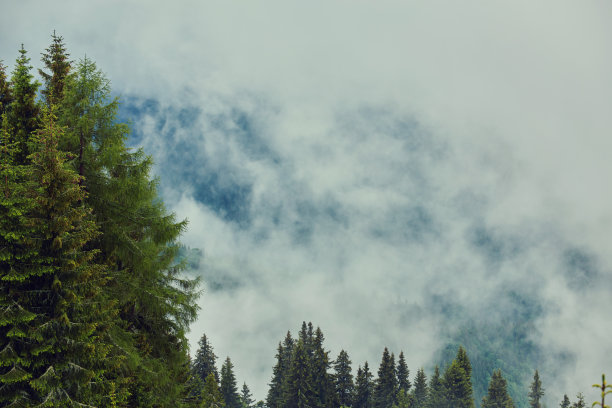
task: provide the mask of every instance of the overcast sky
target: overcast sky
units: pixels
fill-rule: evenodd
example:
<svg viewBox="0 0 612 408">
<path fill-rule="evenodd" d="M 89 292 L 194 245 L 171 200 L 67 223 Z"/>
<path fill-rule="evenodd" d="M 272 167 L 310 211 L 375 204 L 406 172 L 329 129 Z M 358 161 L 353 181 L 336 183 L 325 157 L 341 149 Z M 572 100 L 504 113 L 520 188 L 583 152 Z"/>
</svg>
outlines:
<svg viewBox="0 0 612 408">
<path fill-rule="evenodd" d="M 201 333 L 206 333 L 220 358 L 232 357 L 239 382 L 246 381 L 259 399 L 265 399 L 277 342 L 306 319 L 321 327 L 333 357 L 343 348 L 349 352 L 355 368 L 366 360 L 376 368 L 384 345 L 405 352 L 412 375 L 420 365 L 428 367 L 451 333 L 465 323 L 494 324 L 517 308 L 510 292 L 536 303 L 539 310 L 530 339 L 541 347 L 544 385 L 555 401 L 580 391 L 593 395 L 589 388 L 603 372 L 612 372 L 611 307 L 612 159 L 612 3 L 608 1 L 287 1 L 8 1 L 0 7 L 0 58 L 11 68 L 22 42 L 39 68 L 39 55 L 49 44 L 53 29 L 64 38 L 73 59 L 90 56 L 112 81 L 113 90 L 124 98 L 122 116 L 133 120 L 132 145 L 144 147 L 155 159 L 162 195 L 169 209 L 190 223 L 181 241 L 206 253 L 200 272 L 206 279 L 199 318 L 189 335 L 193 350 Z M 461 309 L 460 319 L 451 322 L 435 305 L 441 302 Z M 558 378 L 557 355 L 570 355 Z"/>
</svg>

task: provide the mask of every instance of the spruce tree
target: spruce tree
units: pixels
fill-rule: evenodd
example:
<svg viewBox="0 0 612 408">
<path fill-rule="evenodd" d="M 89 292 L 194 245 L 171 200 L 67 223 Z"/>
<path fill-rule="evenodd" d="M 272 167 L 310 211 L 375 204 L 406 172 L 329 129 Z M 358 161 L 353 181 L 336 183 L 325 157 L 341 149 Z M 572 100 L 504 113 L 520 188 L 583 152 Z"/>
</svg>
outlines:
<svg viewBox="0 0 612 408">
<path fill-rule="evenodd" d="M 443 381 L 445 392 L 445 398 L 446 402 L 450 407 L 459 408 L 473 408 L 474 404 L 472 386 L 468 376 L 463 367 L 456 358 L 447 369 L 444 374 Z"/>
<path fill-rule="evenodd" d="M 157 195 L 156 182 L 150 178 L 151 159 L 140 150 L 131 151 L 125 144 L 129 128 L 116 120 L 119 100 L 111 98 L 109 82 L 90 59 L 84 59 L 77 64 L 74 71 L 66 77 L 59 115 L 61 123 L 67 130 L 61 147 L 72 154 L 74 167 L 83 178 L 82 183 L 89 193 L 85 203 L 92 207 L 102 233 L 91 245 L 100 249 L 98 262 L 107 265 L 112 279 L 107 290 L 108 296 L 119 300 L 119 321 L 113 332 L 116 353 L 125 355 L 125 366 L 117 373 L 130 381 L 131 405 L 148 404 L 152 401 L 161 406 L 175 406 L 188 392 L 189 367 L 188 346 L 185 333 L 196 314 L 197 280 L 186 279 L 181 273 L 184 264 L 176 264 L 178 236 L 186 226 L 185 222 L 176 222 L 173 214 L 168 214 Z"/>
<path fill-rule="evenodd" d="M 389 350 L 385 347 L 378 373 L 378 377 L 375 384 L 373 396 L 373 404 L 374 408 L 390 408 L 393 406 L 398 389 L 397 379 L 395 369 L 394 359 L 392 355 L 390 355 Z"/>
<path fill-rule="evenodd" d="M 404 389 L 400 389 L 398 393 L 397 394 L 396 401 L 393 405 L 392 407 L 395 408 L 409 408 L 413 407 L 413 395 L 409 393 Z"/>
<path fill-rule="evenodd" d="M 8 126 L 11 130 L 11 142 L 17 142 L 15 159 L 17 163 L 24 164 L 29 153 L 28 145 L 31 135 L 39 127 L 39 106 L 36 100 L 36 94 L 39 86 L 39 82 L 35 81 L 33 76 L 30 72 L 32 68 L 26 51 L 22 46 L 19 51 L 20 55 L 17 60 L 11 79 L 11 100 L 6 113 L 8 122 Z"/>
<path fill-rule="evenodd" d="M 266 400 L 266 405 L 271 408 L 281 408 L 283 405 L 284 392 L 286 380 L 288 377 L 288 373 L 285 373 L 285 367 L 289 365 L 291 357 L 287 356 L 282 344 L 279 342 L 276 356 L 276 363 L 273 368 L 272 378 L 270 383 Z"/>
<path fill-rule="evenodd" d="M 255 400 L 254 400 L 249 388 L 246 383 L 247 382 L 244 382 L 242 388 L 240 398 L 240 400 L 242 408 L 254 408 Z"/>
<path fill-rule="evenodd" d="M 420 368 L 417 372 L 414 382 L 414 399 L 413 408 L 420 408 L 424 407 L 426 403 L 428 390 L 427 387 L 427 379 L 423 368 Z"/>
<path fill-rule="evenodd" d="M 430 380 L 426 405 L 427 408 L 437 408 L 444 407 L 445 401 L 445 389 L 440 373 L 439 368 L 436 364 L 434 371 L 434 373 Z"/>
<path fill-rule="evenodd" d="M 2 115 L 7 111 L 8 107 L 12 101 L 12 93 L 9 80 L 6 73 L 6 66 L 2 64 L 2 60 L 0 60 L 0 124 L 2 119 Z"/>
<path fill-rule="evenodd" d="M 579 392 L 576 397 L 577 397 L 577 401 L 572 404 L 572 408 L 585 408 L 586 406 L 586 404 L 584 400 L 584 395 L 580 392 Z"/>
<path fill-rule="evenodd" d="M 93 262 L 96 251 L 85 248 L 99 233 L 89 208 L 83 205 L 86 193 L 79 185 L 79 177 L 67 165 L 67 155 L 58 150 L 58 141 L 63 131 L 55 123 L 52 112 L 48 111 L 44 114 L 43 127 L 37 136 L 33 136 L 31 161 L 25 194 L 34 204 L 29 208 L 23 225 L 28 226 L 26 243 L 38 254 L 34 263 L 17 262 L 3 272 L 2 282 L 9 287 L 2 300 L 10 305 L 1 311 L 0 321 L 7 331 L 8 343 L 4 348 L 3 364 L 12 368 L 0 377 L 0 382 L 8 384 L 7 391 L 14 396 L 15 405 L 75 406 L 79 404 L 97 405 L 121 400 L 127 395 L 105 376 L 107 371 L 117 360 L 107 355 L 111 347 L 107 336 L 115 310 L 114 303 L 101 294 L 101 289 L 108 280 L 104 267 Z"/>
<path fill-rule="evenodd" d="M 51 72 L 45 72 L 39 68 L 39 73 L 43 79 L 44 83 L 44 87 L 41 92 L 48 106 L 53 105 L 57 105 L 62 99 L 65 81 L 71 69 L 71 64 L 68 59 L 69 55 L 67 51 L 62 37 L 55 34 L 55 30 L 52 35 L 52 44 L 46 49 L 46 53 L 42 53 L 42 61 L 46 68 Z"/>
<path fill-rule="evenodd" d="M 233 370 L 233 365 L 229 357 L 227 357 L 223 365 L 221 370 L 220 391 L 227 408 L 241 408 L 240 396 L 238 392 L 236 380 Z"/>
<path fill-rule="evenodd" d="M 214 375 L 216 380 L 219 381 L 219 375 L 216 366 L 216 361 L 217 357 L 214 353 L 212 345 L 209 342 L 207 336 L 203 333 L 198 343 L 199 347 L 197 351 L 192 365 L 194 371 L 199 378 L 204 382 L 210 373 Z"/>
<path fill-rule="evenodd" d="M 560 407 L 563 408 L 570 408 L 571 404 L 571 403 L 566 393 L 565 395 L 564 393 L 564 397 L 561 403 L 560 402 Z"/>
<path fill-rule="evenodd" d="M 482 401 L 481 408 L 514 408 L 513 402 L 507 391 L 507 384 L 502 375 L 501 370 L 494 370 L 490 381 L 487 394 Z"/>
<path fill-rule="evenodd" d="M 372 401 L 374 385 L 371 372 L 369 370 L 368 363 L 365 361 L 363 369 L 359 365 L 355 383 L 355 395 L 353 401 L 353 408 L 369 408 L 373 407 Z"/>
<path fill-rule="evenodd" d="M 336 405 L 335 401 L 335 388 L 333 380 L 328 371 L 330 364 L 328 353 L 323 346 L 324 336 L 320 328 L 317 326 L 312 343 L 312 356 L 310 362 L 310 366 L 313 390 L 315 398 L 315 406 L 322 408 Z"/>
<path fill-rule="evenodd" d="M 335 376 L 334 374 L 336 392 L 337 402 L 338 406 L 351 406 L 353 400 L 354 388 L 353 377 L 351 367 L 351 361 L 347 352 L 342 349 L 334 363 Z"/>
<path fill-rule="evenodd" d="M 309 362 L 308 353 L 301 337 L 294 348 L 290 371 L 284 391 L 283 402 L 282 408 L 310 408 L 315 406 L 318 402 L 313 389 L 311 368 Z"/>
<path fill-rule="evenodd" d="M 542 385 L 539 374 L 537 369 L 534 374 L 533 381 L 530 387 L 530 391 L 528 395 L 529 399 L 529 403 L 531 408 L 542 408 L 540 401 L 544 394 L 544 388 L 543 390 Z"/>
<path fill-rule="evenodd" d="M 399 357 L 397 368 L 398 389 L 400 390 L 404 389 L 407 393 L 410 390 L 411 384 L 409 380 L 409 371 L 405 359 L 403 351 L 401 351 Z"/>
<path fill-rule="evenodd" d="M 210 373 L 206 379 L 202 393 L 202 399 L 201 408 L 225 408 L 225 403 L 224 401 L 213 373 Z"/>
</svg>

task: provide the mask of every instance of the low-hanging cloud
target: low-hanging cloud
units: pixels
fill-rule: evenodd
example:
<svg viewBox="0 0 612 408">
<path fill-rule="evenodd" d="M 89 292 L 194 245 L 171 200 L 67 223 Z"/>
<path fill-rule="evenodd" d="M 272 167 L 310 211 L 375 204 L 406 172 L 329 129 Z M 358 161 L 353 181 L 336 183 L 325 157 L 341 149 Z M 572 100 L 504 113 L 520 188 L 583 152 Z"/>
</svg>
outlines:
<svg viewBox="0 0 612 408">
<path fill-rule="evenodd" d="M 333 357 L 344 347 L 356 366 L 367 359 L 374 368 L 384 346 L 404 351 L 413 374 L 420 365 L 429 366 L 452 336 L 474 327 L 482 329 L 504 322 L 522 322 L 526 308 L 532 312 L 527 339 L 541 351 L 537 358 L 551 403 L 586 388 L 612 366 L 607 312 L 611 305 L 609 233 L 612 222 L 612 199 L 608 185 L 612 95 L 609 6 L 605 1 L 486 4 L 479 2 L 270 2 L 267 7 L 226 2 L 86 2 L 66 2 L 61 6 L 28 0 L 2 7 L 0 57 L 8 65 L 22 41 L 33 58 L 45 48 L 53 28 L 64 37 L 73 57 L 92 56 L 113 82 L 115 91 L 124 95 L 123 115 L 134 120 L 132 142 L 154 156 L 164 201 L 179 217 L 191 220 L 183 243 L 205 250 L 200 271 L 207 281 L 199 318 L 189 335 L 193 348 L 204 331 L 221 357 L 232 357 L 239 381 L 246 381 L 262 400 L 270 377 L 276 343 L 305 319 L 321 326 Z"/>
</svg>

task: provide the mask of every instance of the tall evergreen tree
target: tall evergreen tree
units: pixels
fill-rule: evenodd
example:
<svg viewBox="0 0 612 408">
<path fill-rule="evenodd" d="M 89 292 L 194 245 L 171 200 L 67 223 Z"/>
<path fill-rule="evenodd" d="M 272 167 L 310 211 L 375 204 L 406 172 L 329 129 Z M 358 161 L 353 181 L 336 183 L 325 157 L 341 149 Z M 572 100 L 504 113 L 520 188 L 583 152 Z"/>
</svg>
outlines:
<svg viewBox="0 0 612 408">
<path fill-rule="evenodd" d="M 273 376 L 269 388 L 266 400 L 267 406 L 270 408 L 278 408 L 283 406 L 284 400 L 284 392 L 289 374 L 295 342 L 291 335 L 290 331 L 288 331 L 282 344 L 279 342 L 276 357 L 277 361 L 273 369 Z"/>
<path fill-rule="evenodd" d="M 129 130 L 126 124 L 116 123 L 118 100 L 110 98 L 110 87 L 108 81 L 91 60 L 83 59 L 66 79 L 60 107 L 60 122 L 67 130 L 61 147 L 75 158 L 73 162 L 89 195 L 86 200 L 100 224 L 102 233 L 91 245 L 100 249 L 98 262 L 108 266 L 112 279 L 107 291 L 109 297 L 119 300 L 119 322 L 113 332 L 116 353 L 126 355 L 125 366 L 119 373 L 130 380 L 130 405 L 148 404 L 152 401 L 161 406 L 175 406 L 187 392 L 189 373 L 188 345 L 185 333 L 196 314 L 197 281 L 186 279 L 180 274 L 184 265 L 175 263 L 178 246 L 176 241 L 186 222 L 176 222 L 173 214 L 168 214 L 157 195 L 156 182 L 150 178 L 151 159 L 140 150 L 133 152 L 124 144 Z"/>
<path fill-rule="evenodd" d="M 39 86 L 39 82 L 35 81 L 31 71 L 30 59 L 22 45 L 19 51 L 20 55 L 16 61 L 15 69 L 12 73 L 11 82 L 11 102 L 8 106 L 7 113 L 8 126 L 11 130 L 12 136 L 12 141 L 17 142 L 15 158 L 17 162 L 22 164 L 26 162 L 26 158 L 29 154 L 28 143 L 32 134 L 39 127 L 39 106 L 36 100 L 36 94 Z"/>
<path fill-rule="evenodd" d="M 364 364 L 363 370 L 360 365 L 358 368 L 355 385 L 355 395 L 353 401 L 353 408 L 370 408 L 374 406 L 372 402 L 374 387 L 373 376 L 369 370 L 367 360 Z"/>
<path fill-rule="evenodd" d="M 193 369 L 197 376 L 204 382 L 211 372 L 215 377 L 216 381 L 219 381 L 219 375 L 216 366 L 216 361 L 217 357 L 214 353 L 212 345 L 209 342 L 207 336 L 203 333 L 198 343 L 199 347 L 196 353 L 193 363 Z"/>
<path fill-rule="evenodd" d="M 560 408 L 570 408 L 571 404 L 571 403 L 567 395 L 568 394 L 564 394 L 564 397 L 561 403 L 560 404 Z"/>
<path fill-rule="evenodd" d="M 586 406 L 586 404 L 584 400 L 584 395 L 580 392 L 579 392 L 576 397 L 577 397 L 577 401 L 572 404 L 572 408 L 585 408 Z"/>
<path fill-rule="evenodd" d="M 67 52 L 62 36 L 56 35 L 55 30 L 52 35 L 52 44 L 46 49 L 46 53 L 42 53 L 42 61 L 50 72 L 45 72 L 39 68 L 39 73 L 43 79 L 44 83 L 44 87 L 41 92 L 48 106 L 49 105 L 58 105 L 62 98 L 65 81 L 71 69 L 71 64 L 68 59 L 69 55 Z"/>
<path fill-rule="evenodd" d="M 331 407 L 335 405 L 335 388 L 333 380 L 328 371 L 330 364 L 328 353 L 323 346 L 324 336 L 320 328 L 317 327 L 312 344 L 312 356 L 310 362 L 310 367 L 312 378 L 312 383 L 315 400 L 315 405 L 321 408 L 326 407 Z"/>
<path fill-rule="evenodd" d="M 254 408 L 255 404 L 255 400 L 254 400 L 250 390 L 246 383 L 247 382 L 244 382 L 242 388 L 240 398 L 240 400 L 242 408 Z"/>
<path fill-rule="evenodd" d="M 423 368 L 420 368 L 417 372 L 414 382 L 414 401 L 413 408 L 423 408 L 426 404 L 428 388 L 427 390 L 427 379 Z"/>
<path fill-rule="evenodd" d="M 378 373 L 373 395 L 373 406 L 376 408 L 390 408 L 393 406 L 398 389 L 397 379 L 395 369 L 394 359 L 392 355 L 390 355 L 389 350 L 385 347 Z"/>
<path fill-rule="evenodd" d="M 282 408 L 308 408 L 316 406 L 318 401 L 314 393 L 312 381 L 312 375 L 307 350 L 301 337 L 294 348 L 291 366 L 285 388 Z"/>
<path fill-rule="evenodd" d="M 487 394 L 482 401 L 481 408 L 514 408 L 513 402 L 507 391 L 507 384 L 502 375 L 501 370 L 494 370 L 490 381 Z"/>
<path fill-rule="evenodd" d="M 7 111 L 8 107 L 12 101 L 12 93 L 9 80 L 6 73 L 6 66 L 3 65 L 2 60 L 0 60 L 0 122 L 1 124 L 2 115 Z"/>
<path fill-rule="evenodd" d="M 233 365 L 229 357 L 227 357 L 223 365 L 221 370 L 220 391 L 227 408 L 241 408 L 240 396 L 238 392 L 236 380 L 233 370 Z"/>
<path fill-rule="evenodd" d="M 397 367 L 398 390 L 404 390 L 407 392 L 410 390 L 411 384 L 409 380 L 409 371 L 405 359 L 403 351 L 401 351 L 399 357 Z"/>
<path fill-rule="evenodd" d="M 445 389 L 440 373 L 439 368 L 436 364 L 434 371 L 434 373 L 430 380 L 426 405 L 427 408 L 439 408 L 444 407 L 445 399 Z"/>
<path fill-rule="evenodd" d="M 48 111 L 44 114 L 43 127 L 37 136 L 33 136 L 30 175 L 24 194 L 36 204 L 31 207 L 24 225 L 29 225 L 27 245 L 32 245 L 39 258 L 33 263 L 18 262 L 3 273 L 2 281 L 9 285 L 8 293 L 4 292 L 2 301 L 10 306 L 1 311 L 0 322 L 5 326 L 8 343 L 4 348 L 3 364 L 12 368 L 0 377 L 0 381 L 8 386 L 4 395 L 12 395 L 15 406 L 23 405 L 68 406 L 79 404 L 97 405 L 120 400 L 126 395 L 104 376 L 110 366 L 115 364 L 115 359 L 108 359 L 109 346 L 107 335 L 115 309 L 114 304 L 100 293 L 108 278 L 103 267 L 92 262 L 97 251 L 87 249 L 86 245 L 98 235 L 98 231 L 87 207 L 82 204 L 86 194 L 79 184 L 79 177 L 66 164 L 66 154 L 58 150 L 58 142 L 63 130 L 55 125 L 53 114 Z"/>
<path fill-rule="evenodd" d="M 224 401 L 213 373 L 210 373 L 206 379 L 205 382 L 202 394 L 202 399 L 201 408 L 225 408 L 225 403 Z"/>
<path fill-rule="evenodd" d="M 460 362 L 458 360 L 454 360 L 445 372 L 443 379 L 444 389 L 445 387 L 445 399 L 449 407 L 458 408 L 473 408 L 474 404 L 472 386 L 468 376 Z"/>
<path fill-rule="evenodd" d="M 353 401 L 354 389 L 353 377 L 351 367 L 351 361 L 347 352 L 342 349 L 334 363 L 335 376 L 334 374 L 336 390 L 337 402 L 339 406 L 351 406 Z"/>
<path fill-rule="evenodd" d="M 528 395 L 529 399 L 529 403 L 531 408 L 542 408 L 540 401 L 544 394 L 544 388 L 543 390 L 542 385 L 539 374 L 537 369 L 534 374 L 533 381 L 530 387 L 530 391 Z"/>
</svg>

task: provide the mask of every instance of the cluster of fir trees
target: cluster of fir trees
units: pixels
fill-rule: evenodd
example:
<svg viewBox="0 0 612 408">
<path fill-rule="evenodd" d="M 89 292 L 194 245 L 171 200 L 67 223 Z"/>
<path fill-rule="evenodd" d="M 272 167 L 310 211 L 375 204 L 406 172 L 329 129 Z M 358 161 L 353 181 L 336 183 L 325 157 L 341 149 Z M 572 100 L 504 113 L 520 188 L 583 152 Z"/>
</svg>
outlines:
<svg viewBox="0 0 612 408">
<path fill-rule="evenodd" d="M 262 407 L 263 401 L 256 404 L 249 387 L 244 382 L 240 394 L 238 391 L 236 379 L 234 372 L 234 367 L 229 356 L 228 356 L 221 367 L 220 376 L 216 366 L 216 356 L 212 346 L 204 333 L 198 343 L 199 347 L 194 358 L 192 364 L 193 380 L 192 395 L 193 400 L 197 402 L 200 407 L 207 408 L 254 408 L 257 406 Z"/>
<path fill-rule="evenodd" d="M 240 395 L 237 390 L 233 367 L 228 356 L 223 365 L 220 377 L 215 366 L 216 357 L 206 335 L 202 336 L 192 367 L 194 376 L 199 382 L 197 400 L 206 408 L 220 407 L 239 408 L 303 408 L 307 407 L 330 408 L 350 407 L 357 408 L 471 408 L 476 406 L 473 396 L 471 376 L 472 367 L 465 349 L 460 346 L 454 359 L 442 372 L 437 365 L 429 381 L 423 368 L 418 369 L 412 384 L 409 378 L 409 371 L 402 351 L 396 363 L 394 354 L 384 349 L 376 379 L 372 373 L 367 362 L 359 366 L 355 377 L 353 377 L 350 357 L 343 349 L 333 361 L 323 346 L 324 336 L 320 328 L 314 329 L 312 323 L 303 323 L 296 340 L 289 331 L 283 341 L 279 342 L 272 376 L 266 400 L 255 404 L 249 389 L 245 382 Z M 487 394 L 482 399 L 480 408 L 515 408 L 514 403 L 508 392 L 507 384 L 500 370 L 494 370 L 490 378 Z M 530 408 L 541 408 L 544 391 L 537 369 L 527 395 Z M 560 408 L 585 408 L 584 396 L 579 392 L 576 402 L 572 403 L 566 394 L 560 404 Z"/>
<path fill-rule="evenodd" d="M 194 405 L 189 398 L 191 373 L 185 332 L 196 315 L 196 281 L 182 278 L 182 266 L 176 264 L 177 238 L 186 225 L 166 211 L 157 194 L 155 180 L 150 178 L 151 159 L 141 151 L 127 148 L 128 125 L 117 122 L 118 100 L 111 97 L 109 82 L 92 61 L 86 58 L 76 63 L 71 62 L 62 38 L 53 33 L 51 46 L 42 54 L 43 70 L 39 70 L 42 84 L 35 79 L 26 50 L 22 46 L 10 77 L 0 62 L 0 407 L 59 406 L 92 406 L 177 407 Z"/>
</svg>

